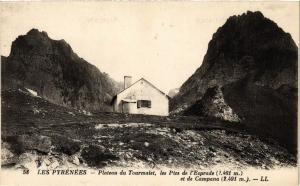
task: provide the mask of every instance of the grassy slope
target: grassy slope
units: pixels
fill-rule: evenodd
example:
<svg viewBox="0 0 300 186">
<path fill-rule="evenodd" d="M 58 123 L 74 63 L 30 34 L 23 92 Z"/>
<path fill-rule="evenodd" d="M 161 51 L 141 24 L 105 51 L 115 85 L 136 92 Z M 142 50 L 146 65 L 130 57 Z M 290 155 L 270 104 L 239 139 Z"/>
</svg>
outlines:
<svg viewBox="0 0 300 186">
<path fill-rule="evenodd" d="M 111 113 L 94 113 L 90 116 L 76 110 L 55 105 L 42 99 L 17 90 L 2 91 L 2 135 L 3 147 L 13 155 L 2 165 L 16 167 L 23 163 L 17 160 L 22 154 L 27 153 L 35 154 L 36 160 L 36 166 L 41 166 L 47 159 L 51 158 L 58 162 L 58 166 L 64 166 L 74 163 L 74 158 L 80 160 L 75 165 L 85 165 L 91 167 L 116 166 L 135 166 L 141 163 L 147 166 L 165 166 L 204 167 L 227 163 L 236 167 L 252 166 L 264 168 L 277 166 L 295 165 L 296 159 L 277 143 L 269 139 L 261 139 L 253 135 L 248 134 L 241 125 L 195 117 L 166 117 L 135 115 L 127 115 Z M 47 145 L 49 140 L 51 147 Z"/>
</svg>

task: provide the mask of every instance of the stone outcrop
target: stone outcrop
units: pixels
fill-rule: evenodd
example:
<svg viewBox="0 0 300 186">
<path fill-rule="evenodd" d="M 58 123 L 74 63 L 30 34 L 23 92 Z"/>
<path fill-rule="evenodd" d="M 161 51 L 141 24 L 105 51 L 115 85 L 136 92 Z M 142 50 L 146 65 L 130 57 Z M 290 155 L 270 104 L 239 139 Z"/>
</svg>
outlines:
<svg viewBox="0 0 300 186">
<path fill-rule="evenodd" d="M 241 121 L 237 114 L 233 111 L 231 107 L 225 102 L 224 96 L 222 91 L 221 88 L 216 86 L 217 87 L 209 88 L 204 95 L 201 100 L 199 100 L 194 104 L 186 110 L 185 109 L 184 114 L 208 117 L 213 117 L 228 121 L 235 122 L 239 122 Z"/>
</svg>

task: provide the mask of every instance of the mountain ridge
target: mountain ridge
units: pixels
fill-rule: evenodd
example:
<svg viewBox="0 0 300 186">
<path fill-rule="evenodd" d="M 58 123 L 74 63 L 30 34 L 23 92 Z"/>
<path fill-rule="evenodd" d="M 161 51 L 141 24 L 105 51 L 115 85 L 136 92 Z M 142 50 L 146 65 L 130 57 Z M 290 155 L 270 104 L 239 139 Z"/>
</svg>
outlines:
<svg viewBox="0 0 300 186">
<path fill-rule="evenodd" d="M 173 114 L 192 115 L 206 117 L 212 117 L 230 121 L 236 121 L 261 136 L 267 138 L 274 138 L 293 153 L 297 152 L 297 96 L 298 89 L 297 85 L 298 79 L 298 47 L 292 39 L 290 34 L 286 33 L 275 23 L 269 19 L 264 17 L 261 12 L 248 12 L 238 16 L 231 16 L 222 27 L 220 27 L 214 35 L 209 43 L 207 52 L 200 67 L 195 72 L 180 88 L 179 92 L 171 101 L 171 109 Z"/>
<path fill-rule="evenodd" d="M 2 84 L 4 89 L 13 87 L 15 88 L 19 86 L 26 87 L 36 91 L 40 96 L 54 103 L 81 109 L 103 111 L 110 111 L 111 109 L 109 104 L 112 97 L 120 88 L 118 83 L 108 76 L 108 74 L 100 71 L 97 67 L 89 63 L 74 52 L 69 44 L 64 40 L 54 40 L 50 38 L 46 32 L 32 29 L 25 35 L 18 36 L 12 44 L 10 55 L 7 57 L 1 57 L 2 65 Z"/>
<path fill-rule="evenodd" d="M 228 18 L 225 24 L 214 33 L 210 42 L 209 41 L 207 52 L 201 65 L 180 88 L 179 92 L 170 103 L 171 111 L 181 107 L 185 108 L 195 101 L 203 96 L 207 88 L 224 85 L 238 80 L 243 78 L 250 73 L 255 73 L 256 83 L 265 86 L 269 86 L 275 89 L 286 83 L 287 84 L 297 88 L 297 61 L 298 47 L 292 39 L 290 34 L 284 32 L 276 23 L 269 19 L 264 17 L 261 12 L 252 12 L 248 12 L 238 16 L 232 16 Z"/>
</svg>

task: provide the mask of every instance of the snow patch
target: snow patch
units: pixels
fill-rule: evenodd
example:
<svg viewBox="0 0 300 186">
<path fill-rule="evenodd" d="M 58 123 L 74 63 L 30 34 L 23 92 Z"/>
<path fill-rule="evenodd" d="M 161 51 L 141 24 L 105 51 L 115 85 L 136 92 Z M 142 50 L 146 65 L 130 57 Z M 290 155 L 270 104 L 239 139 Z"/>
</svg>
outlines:
<svg viewBox="0 0 300 186">
<path fill-rule="evenodd" d="M 92 113 L 88 111 L 84 110 L 79 110 L 79 113 L 83 113 L 83 114 L 88 116 L 92 116 Z"/>
<path fill-rule="evenodd" d="M 33 90 L 25 87 L 25 88 L 32 96 L 39 97 L 36 91 Z"/>
<path fill-rule="evenodd" d="M 36 108 L 33 108 L 33 112 L 34 114 L 38 114 L 42 111 Z"/>
<path fill-rule="evenodd" d="M 149 127 L 154 125 L 147 123 L 131 123 L 121 124 L 115 123 L 111 123 L 109 124 L 99 124 L 95 126 L 95 129 L 111 128 L 116 128 L 121 127 L 119 128 L 130 127 Z"/>
<path fill-rule="evenodd" d="M 66 112 L 69 114 L 73 116 L 74 116 L 76 115 L 72 112 Z"/>
</svg>

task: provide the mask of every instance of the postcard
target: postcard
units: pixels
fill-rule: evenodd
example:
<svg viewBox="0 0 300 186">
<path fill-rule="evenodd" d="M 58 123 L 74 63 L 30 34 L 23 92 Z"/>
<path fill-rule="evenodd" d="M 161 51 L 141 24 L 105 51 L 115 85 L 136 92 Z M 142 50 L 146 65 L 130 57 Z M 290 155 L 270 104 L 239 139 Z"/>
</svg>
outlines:
<svg viewBox="0 0 300 186">
<path fill-rule="evenodd" d="M 298 58 L 299 36 L 299 2 L 263 1 L 241 2 L 235 1 L 30 1 L 0 1 L 1 106 L 1 162 L 0 185 L 231 185 L 286 185 L 293 186 L 298 184 Z"/>
</svg>

